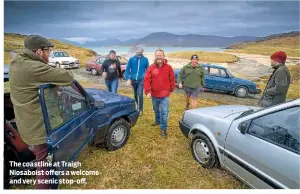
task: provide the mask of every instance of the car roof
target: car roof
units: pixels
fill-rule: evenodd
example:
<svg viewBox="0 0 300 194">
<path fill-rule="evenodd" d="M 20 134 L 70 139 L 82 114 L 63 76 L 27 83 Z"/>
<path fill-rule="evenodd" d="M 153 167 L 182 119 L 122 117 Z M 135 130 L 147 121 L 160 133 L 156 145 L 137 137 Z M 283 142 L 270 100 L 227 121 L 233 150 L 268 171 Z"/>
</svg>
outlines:
<svg viewBox="0 0 300 194">
<path fill-rule="evenodd" d="M 224 67 L 219 65 L 211 64 L 200 64 L 204 67 L 209 67 L 221 69 L 227 69 Z"/>
</svg>

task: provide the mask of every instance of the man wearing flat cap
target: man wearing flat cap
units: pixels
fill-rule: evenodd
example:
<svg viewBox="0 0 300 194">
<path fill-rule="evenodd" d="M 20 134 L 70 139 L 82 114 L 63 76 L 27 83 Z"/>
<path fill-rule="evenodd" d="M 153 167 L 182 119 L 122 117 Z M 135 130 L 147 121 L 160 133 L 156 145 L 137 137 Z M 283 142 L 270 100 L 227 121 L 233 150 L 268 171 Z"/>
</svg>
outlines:
<svg viewBox="0 0 300 194">
<path fill-rule="evenodd" d="M 270 77 L 266 87 L 261 98 L 258 103 L 259 106 L 266 107 L 272 106 L 278 104 L 285 102 L 290 83 L 290 73 L 288 69 L 285 64 L 285 63 L 287 56 L 285 52 L 281 51 L 278 51 L 271 55 L 271 66 L 274 70 Z"/>
<path fill-rule="evenodd" d="M 204 81 L 204 69 L 198 62 L 198 56 L 196 55 L 192 55 L 191 58 L 191 62 L 183 67 L 178 77 L 178 83 L 179 88 L 184 88 L 186 99 L 186 106 L 185 110 L 188 110 L 190 107 L 190 101 L 193 109 L 197 107 L 197 99 L 201 91 L 203 91 Z"/>
<path fill-rule="evenodd" d="M 9 77 L 10 79 L 11 99 L 14 106 L 14 112 L 18 130 L 24 142 L 33 147 L 33 152 L 36 156 L 37 162 L 46 160 L 47 155 L 46 138 L 46 130 L 45 128 L 40 104 L 38 91 L 41 84 L 49 83 L 61 86 L 71 85 L 73 81 L 73 77 L 65 70 L 60 68 L 55 68 L 48 65 L 48 59 L 50 52 L 50 48 L 55 46 L 45 38 L 37 35 L 30 35 L 25 38 L 24 43 L 25 49 L 13 59 L 10 65 Z M 36 189 L 49 189 L 51 185 L 47 184 L 36 184 Z M 37 179 L 48 179 L 49 176 L 37 175 Z M 42 167 L 38 167 L 37 170 L 48 170 Z"/>
</svg>

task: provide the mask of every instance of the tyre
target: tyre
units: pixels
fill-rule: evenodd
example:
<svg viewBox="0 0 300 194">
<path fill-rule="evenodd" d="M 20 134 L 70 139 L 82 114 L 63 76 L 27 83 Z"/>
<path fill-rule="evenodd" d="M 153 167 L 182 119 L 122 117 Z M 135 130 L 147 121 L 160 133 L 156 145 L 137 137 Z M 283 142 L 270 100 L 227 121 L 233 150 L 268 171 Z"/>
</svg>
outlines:
<svg viewBox="0 0 300 194">
<path fill-rule="evenodd" d="M 107 150 L 112 151 L 116 150 L 124 146 L 126 143 L 129 137 L 130 133 L 130 124 L 124 119 L 118 119 L 111 125 L 106 135 L 105 142 L 105 146 Z"/>
<path fill-rule="evenodd" d="M 237 97 L 244 98 L 248 96 L 248 92 L 249 92 L 247 87 L 243 86 L 239 86 L 238 89 L 237 87 L 234 93 Z"/>
<path fill-rule="evenodd" d="M 93 75 L 97 75 L 98 73 L 96 69 L 91 69 L 91 74 Z"/>
<path fill-rule="evenodd" d="M 55 65 L 57 66 L 55 67 L 60 67 L 60 65 L 57 61 Z"/>
<path fill-rule="evenodd" d="M 218 165 L 218 159 L 213 145 L 209 139 L 208 137 L 203 134 L 196 134 L 193 138 L 191 144 L 191 148 L 192 154 L 195 160 L 204 168 L 212 168 Z"/>
</svg>

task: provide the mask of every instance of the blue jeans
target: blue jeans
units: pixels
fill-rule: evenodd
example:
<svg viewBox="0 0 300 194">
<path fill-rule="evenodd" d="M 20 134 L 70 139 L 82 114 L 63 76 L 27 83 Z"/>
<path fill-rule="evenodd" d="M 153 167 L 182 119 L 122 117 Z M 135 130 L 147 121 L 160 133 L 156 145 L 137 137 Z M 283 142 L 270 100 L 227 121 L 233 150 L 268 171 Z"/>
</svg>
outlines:
<svg viewBox="0 0 300 194">
<path fill-rule="evenodd" d="M 152 97 L 153 111 L 154 109 L 155 115 L 155 121 L 158 123 L 160 123 L 161 129 L 162 130 L 166 131 L 167 129 L 168 120 L 169 102 L 169 97 L 162 98 L 158 98 Z"/>
<path fill-rule="evenodd" d="M 111 80 L 105 80 L 105 83 L 109 92 L 116 93 L 117 93 L 118 87 L 118 78 Z"/>
<path fill-rule="evenodd" d="M 144 83 L 143 85 L 143 80 L 138 81 L 140 80 L 135 81 L 137 80 L 132 80 L 132 85 L 134 92 L 134 96 L 135 100 L 138 105 L 139 111 L 143 111 L 143 89 Z"/>
</svg>

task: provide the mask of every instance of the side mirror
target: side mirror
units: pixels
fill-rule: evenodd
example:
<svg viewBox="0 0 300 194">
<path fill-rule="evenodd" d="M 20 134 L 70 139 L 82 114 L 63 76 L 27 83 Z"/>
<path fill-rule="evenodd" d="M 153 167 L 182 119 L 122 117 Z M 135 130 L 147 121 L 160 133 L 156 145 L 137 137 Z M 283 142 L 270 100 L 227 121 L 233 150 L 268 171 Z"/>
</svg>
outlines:
<svg viewBox="0 0 300 194">
<path fill-rule="evenodd" d="M 106 104 L 102 101 L 95 101 L 94 104 L 95 107 L 99 108 L 103 108 L 105 105 Z"/>
<path fill-rule="evenodd" d="M 248 123 L 249 122 L 245 121 L 241 123 L 238 128 L 242 134 L 246 134 L 248 127 Z"/>
</svg>

